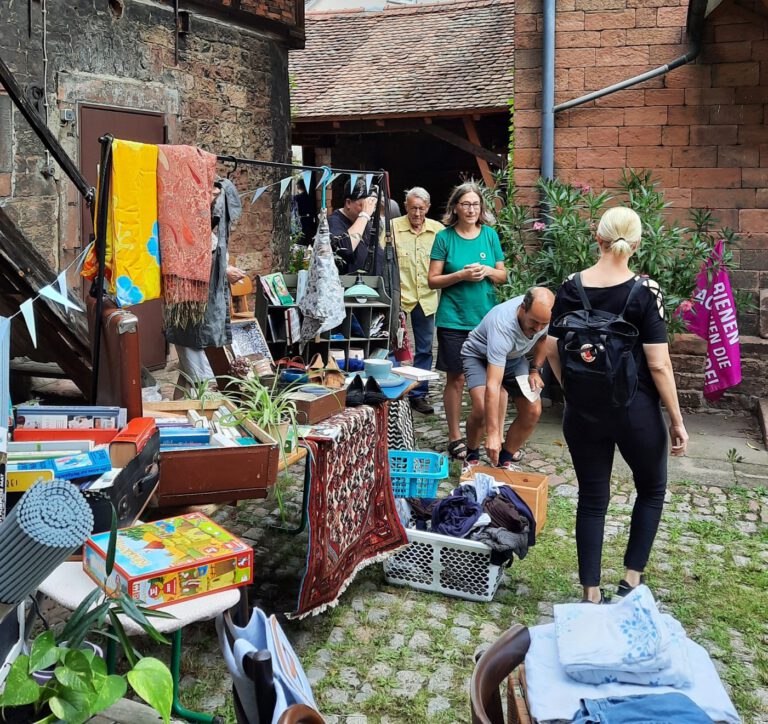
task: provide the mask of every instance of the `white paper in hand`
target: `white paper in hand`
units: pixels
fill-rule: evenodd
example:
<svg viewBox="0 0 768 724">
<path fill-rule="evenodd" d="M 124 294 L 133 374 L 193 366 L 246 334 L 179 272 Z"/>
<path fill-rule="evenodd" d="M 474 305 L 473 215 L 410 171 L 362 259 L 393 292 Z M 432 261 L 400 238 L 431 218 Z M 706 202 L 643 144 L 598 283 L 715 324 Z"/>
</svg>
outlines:
<svg viewBox="0 0 768 724">
<path fill-rule="evenodd" d="M 517 375 L 516 379 L 523 394 L 530 402 L 534 402 L 538 400 L 540 396 L 540 389 L 532 390 L 529 383 L 529 377 L 527 373 L 522 375 Z"/>
</svg>

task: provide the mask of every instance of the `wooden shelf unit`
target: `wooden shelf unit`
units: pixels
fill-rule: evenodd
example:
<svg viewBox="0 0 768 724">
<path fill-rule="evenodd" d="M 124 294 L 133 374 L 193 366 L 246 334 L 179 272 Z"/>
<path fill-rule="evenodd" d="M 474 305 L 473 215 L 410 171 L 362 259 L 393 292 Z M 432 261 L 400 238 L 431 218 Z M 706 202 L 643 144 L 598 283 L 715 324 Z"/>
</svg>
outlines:
<svg viewBox="0 0 768 724">
<path fill-rule="evenodd" d="M 379 299 L 361 304 L 354 301 L 345 301 L 346 316 L 342 323 L 334 329 L 322 333 L 306 345 L 303 355 L 307 362 L 318 352 L 326 361 L 331 349 L 343 350 L 345 360 L 349 359 L 350 348 L 362 350 L 363 358 L 368 358 L 374 350 L 389 347 L 389 326 L 391 301 L 384 288 L 383 278 L 376 276 L 362 276 L 364 283 L 377 291 Z M 254 292 L 255 296 L 254 313 L 261 327 L 274 359 L 302 354 L 299 344 L 288 345 L 286 337 L 286 327 L 285 310 L 295 305 L 274 305 L 264 292 L 260 277 L 257 277 Z M 371 325 L 378 314 L 384 314 L 381 336 L 369 337 Z M 297 274 L 284 274 L 286 285 L 292 296 L 296 297 Z M 340 278 L 345 291 L 356 283 L 356 275 L 345 275 Z M 362 328 L 364 337 L 353 334 L 352 326 L 353 315 Z M 332 335 L 342 335 L 340 339 L 333 339 Z"/>
</svg>

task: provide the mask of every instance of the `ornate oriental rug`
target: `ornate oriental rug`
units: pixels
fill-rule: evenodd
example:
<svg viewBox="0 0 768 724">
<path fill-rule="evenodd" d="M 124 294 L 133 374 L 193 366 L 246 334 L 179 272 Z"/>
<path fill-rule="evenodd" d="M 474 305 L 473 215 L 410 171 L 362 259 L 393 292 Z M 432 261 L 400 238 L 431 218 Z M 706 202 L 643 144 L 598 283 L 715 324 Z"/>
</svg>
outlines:
<svg viewBox="0 0 768 724">
<path fill-rule="evenodd" d="M 390 480 L 387 446 L 387 404 L 376 408 L 365 406 L 351 408 L 323 422 L 322 428 L 335 437 L 308 440 L 313 469 L 309 497 L 309 539 L 306 571 L 301 584 L 297 610 L 288 616 L 294 619 L 317 614 L 334 605 L 359 570 L 407 544 L 407 538 L 396 511 Z"/>
</svg>

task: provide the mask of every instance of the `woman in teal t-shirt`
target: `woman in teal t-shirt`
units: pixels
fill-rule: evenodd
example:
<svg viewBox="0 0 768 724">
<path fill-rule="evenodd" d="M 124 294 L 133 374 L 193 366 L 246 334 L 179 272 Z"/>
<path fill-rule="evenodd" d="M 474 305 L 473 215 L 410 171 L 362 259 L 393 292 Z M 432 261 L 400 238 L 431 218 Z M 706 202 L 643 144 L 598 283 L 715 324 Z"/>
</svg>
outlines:
<svg viewBox="0 0 768 724">
<path fill-rule="evenodd" d="M 437 234 L 432 248 L 428 279 L 430 288 L 442 290 L 436 317 L 438 348 L 436 368 L 448 374 L 444 392 L 444 403 L 449 432 L 448 452 L 454 458 L 463 459 L 468 451 L 460 431 L 461 401 L 464 385 L 464 372 L 461 357 L 461 348 L 470 331 L 478 325 L 486 314 L 498 302 L 494 285 L 507 281 L 503 254 L 497 233 L 490 226 L 494 221 L 476 184 L 468 181 L 452 190 L 442 222 L 447 227 Z"/>
</svg>

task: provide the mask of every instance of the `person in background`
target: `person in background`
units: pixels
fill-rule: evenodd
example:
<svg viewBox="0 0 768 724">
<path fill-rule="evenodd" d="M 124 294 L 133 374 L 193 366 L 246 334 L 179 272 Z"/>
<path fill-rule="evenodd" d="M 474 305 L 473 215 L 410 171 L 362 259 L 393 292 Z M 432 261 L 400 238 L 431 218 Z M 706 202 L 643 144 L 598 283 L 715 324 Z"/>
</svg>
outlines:
<svg viewBox="0 0 768 724">
<path fill-rule="evenodd" d="M 497 305 L 485 316 L 480 325 L 471 331 L 461 351 L 467 384 L 470 392 L 472 407 L 466 426 L 468 451 L 466 462 L 470 466 L 480 463 L 480 447 L 484 430 L 486 434 L 485 448 L 491 463 L 510 470 L 521 470 L 516 464 L 522 460 L 523 454 L 522 446 L 531 435 L 541 414 L 541 401 L 537 396 L 535 400 L 527 399 L 521 385 L 525 385 L 534 393 L 540 393 L 544 386 L 541 376 L 542 367 L 546 359 L 546 337 L 554 299 L 552 292 L 544 287 L 533 287 L 522 295 Z M 502 447 L 503 428 L 499 427 L 499 397 L 503 387 L 514 399 L 517 415 L 509 427 Z M 532 351 L 533 361 L 532 367 L 525 356 Z M 528 379 L 520 384 L 516 378 L 524 375 Z"/>
<path fill-rule="evenodd" d="M 448 454 L 455 459 L 465 459 L 467 454 L 467 445 L 460 432 L 461 400 L 465 381 L 461 349 L 470 331 L 476 327 L 497 301 L 495 285 L 503 283 L 507 277 L 499 237 L 491 225 L 495 220 L 487 208 L 479 187 L 473 182 L 465 182 L 452 190 L 443 219 L 446 228 L 437 233 L 430 257 L 428 283 L 430 288 L 442 290 L 436 316 L 438 347 L 437 369 L 448 373 L 444 393 L 444 403 L 449 431 Z M 501 403 L 506 408 L 506 393 L 502 393 Z"/>
<path fill-rule="evenodd" d="M 373 214 L 377 212 L 377 200 L 374 186 L 367 190 L 364 180 L 359 179 L 354 187 L 346 186 L 343 207 L 337 209 L 328 217 L 329 231 L 334 252 L 339 260 L 339 274 L 354 274 L 361 269 L 365 269 L 371 246 L 376 244 L 375 269 L 370 272 L 375 275 L 381 274 L 383 262 L 383 251 L 373 237 L 371 219 Z"/>
<path fill-rule="evenodd" d="M 400 272 L 401 308 L 409 315 L 414 336 L 414 367 L 428 371 L 432 369 L 433 356 L 432 352 L 435 314 L 437 310 L 439 294 L 435 289 L 430 288 L 428 280 L 430 257 L 436 234 L 444 228 L 440 222 L 427 218 L 430 207 L 430 195 L 423 187 L 413 187 L 405 192 L 405 203 L 406 215 L 393 220 L 392 227 Z M 428 382 L 422 382 L 410 393 L 409 398 L 412 409 L 423 414 L 433 414 L 434 408 L 428 401 Z"/>
<path fill-rule="evenodd" d="M 625 307 L 624 319 L 638 330 L 637 371 L 637 391 L 627 407 L 603 408 L 579 405 L 566 401 L 563 428 L 578 482 L 578 502 L 576 520 L 576 538 L 579 573 L 584 602 L 601 603 L 606 600 L 599 586 L 605 518 L 609 501 L 612 466 L 616 445 L 632 471 L 637 494 L 632 513 L 628 541 L 624 559 L 625 574 L 618 586 L 617 595 L 624 596 L 643 581 L 643 572 L 649 558 L 663 508 L 667 478 L 667 435 L 660 405 L 660 399 L 670 416 L 669 436 L 672 455 L 685 455 L 688 439 L 679 404 L 669 351 L 661 292 L 656 281 L 646 278 L 630 300 L 636 277 L 628 264 L 641 241 L 642 223 L 635 211 L 617 206 L 604 212 L 595 234 L 600 256 L 597 263 L 580 273 L 580 280 L 592 308 L 619 315 Z M 570 276 L 559 288 L 553 311 L 554 322 L 565 313 L 584 308 L 575 278 Z M 547 341 L 547 356 L 555 376 L 561 381 L 562 365 L 557 346 L 557 337 L 564 333 L 552 324 Z"/>
</svg>

